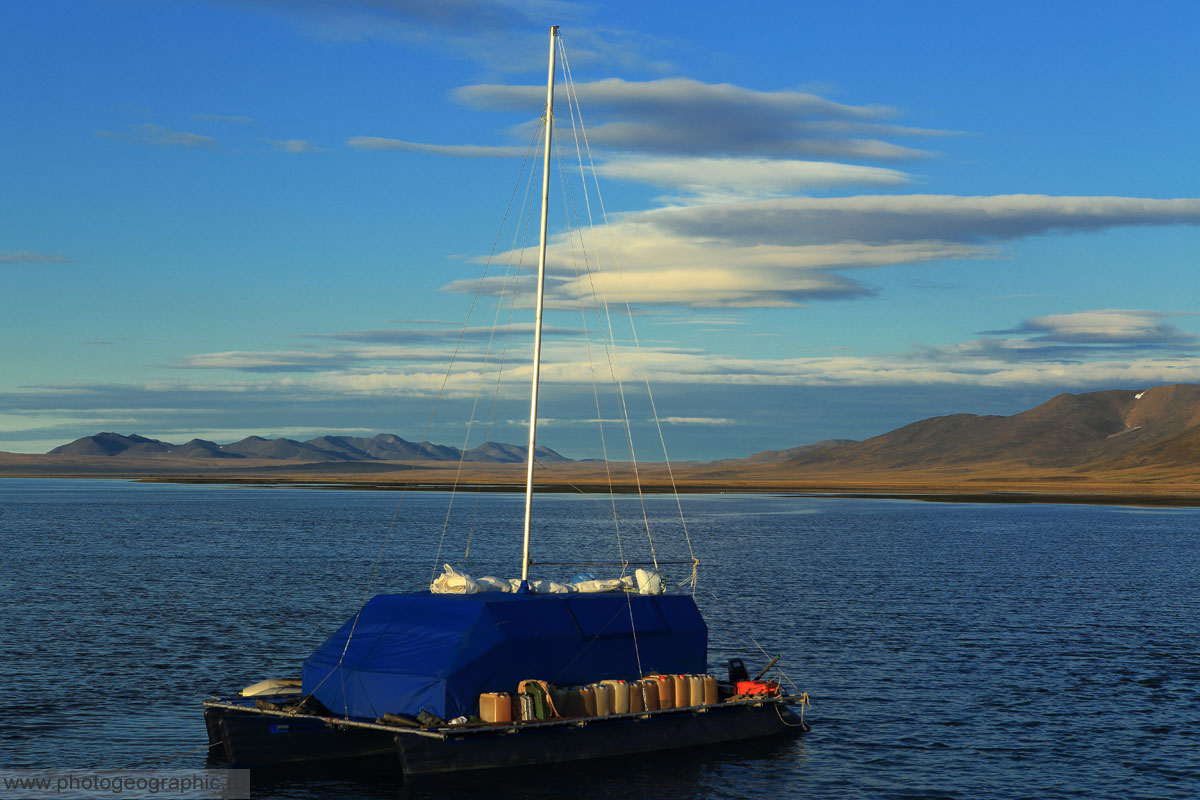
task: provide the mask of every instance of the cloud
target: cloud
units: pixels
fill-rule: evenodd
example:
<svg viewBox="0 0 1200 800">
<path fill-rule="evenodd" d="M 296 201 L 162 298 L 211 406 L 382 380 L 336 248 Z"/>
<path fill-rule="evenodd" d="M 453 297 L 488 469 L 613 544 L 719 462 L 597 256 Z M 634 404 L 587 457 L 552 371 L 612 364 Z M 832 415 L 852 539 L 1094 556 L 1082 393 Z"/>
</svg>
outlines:
<svg viewBox="0 0 1200 800">
<path fill-rule="evenodd" d="M 1064 313 L 1031 318 L 1010 329 L 983 331 L 980 338 L 962 343 L 921 348 L 913 354 L 913 358 L 931 363 L 1043 363 L 1049 365 L 1093 365 L 1107 359 L 1121 358 L 1138 361 L 1180 358 L 1190 362 L 1192 353 L 1200 348 L 1200 337 L 1168 324 L 1164 320 L 1184 314 L 1144 310 L 1100 309 Z"/>
<path fill-rule="evenodd" d="M 603 297 L 643 304 L 713 307 L 771 307 L 803 304 L 808 301 L 866 297 L 876 289 L 843 273 L 850 270 L 997 257 L 997 244 L 1024 237 L 1057 233 L 1091 232 L 1119 226 L 1200 225 L 1200 198 L 1166 199 L 1024 195 L 969 197 L 928 195 L 832 197 L 827 198 L 788 198 L 708 205 L 671 207 L 622 215 L 595 238 L 590 232 L 557 235 L 548 256 L 547 298 L 556 307 L 574 307 L 580 298 Z M 575 275 L 580 251 L 594 240 L 616 243 L 612 252 L 599 254 L 606 268 L 598 274 Z M 463 279 L 442 286 L 445 292 L 474 293 L 478 281 Z M 532 263 L 535 254 L 531 249 L 498 255 L 495 260 Z M 499 294 L 509 286 L 503 278 L 487 278 L 481 286 L 484 293 Z M 619 275 L 610 267 L 620 264 Z"/>
<path fill-rule="evenodd" d="M 344 40 L 366 40 L 382 38 L 421 36 L 427 30 L 480 32 L 513 30 L 539 26 L 537 22 L 510 3 L 499 0 L 442 0 L 432 3 L 427 0 L 354 0 L 350 2 L 330 3 L 323 0 L 293 0 L 290 9 L 309 15 L 328 37 Z"/>
<path fill-rule="evenodd" d="M 837 103 L 814 94 L 791 91 L 767 92 L 752 90 L 726 83 L 710 84 L 688 78 L 667 78 L 648 81 L 627 81 L 616 77 L 576 84 L 576 94 L 582 104 L 601 113 L 632 109 L 656 118 L 674 117 L 681 113 L 690 118 L 701 116 L 708 120 L 714 107 L 743 113 L 762 112 L 776 118 L 828 118 L 869 122 L 895 116 L 895 110 L 884 106 L 855 106 Z M 453 93 L 462 102 L 478 109 L 516 111 L 539 107 L 547 89 L 542 85 L 478 84 L 459 88 Z"/>
<path fill-rule="evenodd" d="M 296 25 L 303 33 L 320 40 L 344 43 L 384 42 L 409 47 L 420 46 L 441 54 L 452 53 L 463 59 L 481 63 L 496 71 L 523 71 L 544 62 L 547 25 L 540 21 L 546 9 L 538 9 L 539 19 L 534 19 L 521 8 L 523 3 L 498 0 L 349 0 L 289 0 L 285 4 L 274 0 L 228 0 L 239 5 L 278 14 Z M 556 2 L 553 9 L 556 19 L 561 16 L 559 12 L 583 8 L 568 3 Z"/>
<path fill-rule="evenodd" d="M 898 126 L 886 121 L 897 113 L 888 107 L 844 105 L 810 93 L 791 91 L 764 92 L 727 84 L 709 84 L 681 77 L 636 82 L 613 78 L 576 85 L 579 102 L 587 110 L 588 143 L 603 160 L 598 170 L 610 177 L 679 190 L 706 200 L 770 196 L 849 185 L 894 186 L 911 180 L 906 173 L 890 168 L 831 162 L 835 159 L 892 161 L 925 157 L 930 153 L 885 141 L 881 137 L 932 137 L 944 132 Z M 544 102 L 544 87 L 497 84 L 479 84 L 456 89 L 453 97 L 470 107 L 485 111 L 537 114 Z M 466 157 L 523 155 L 526 148 L 485 145 L 441 145 L 359 135 L 347 141 L 352 148 L 402 150 Z M 512 128 L 509 133 L 524 142 L 531 132 L 532 121 Z M 571 135 L 559 119 L 560 137 Z M 567 104 L 560 99 L 560 119 Z"/>
<path fill-rule="evenodd" d="M 845 186 L 896 186 L 912 180 L 908 174 L 886 167 L 841 163 L 846 160 L 895 161 L 928 157 L 932 154 L 887 139 L 943 136 L 946 132 L 895 125 L 889 121 L 897 112 L 885 106 L 858 106 L 835 102 L 814 94 L 789 90 L 761 91 L 728 84 L 710 84 L 686 78 L 633 81 L 611 78 L 576 85 L 576 94 L 587 115 L 587 142 L 600 164 L 599 171 L 609 177 L 673 189 L 708 202 L 733 198 L 773 196 Z M 525 114 L 528 121 L 508 129 L 511 137 L 524 142 L 530 137 L 545 99 L 545 87 L 491 83 L 461 87 L 452 94 L 459 102 L 481 111 Z M 356 136 L 347 143 L 357 149 L 405 150 L 466 157 L 523 155 L 527 149 L 517 146 L 429 144 L 374 136 Z M 575 135 L 574 120 L 568 121 L 566 96 L 560 93 L 557 127 L 560 139 Z"/>
<path fill-rule="evenodd" d="M 595 417 L 565 418 L 546 417 L 539 415 L 538 426 L 555 427 L 602 424 L 600 425 L 620 424 L 624 421 L 620 418 L 599 418 Z M 528 417 L 521 418 L 517 418 L 504 420 L 505 424 L 528 427 Z"/>
<path fill-rule="evenodd" d="M 229 351 L 192 354 L 180 357 L 172 367 L 189 370 L 221 370 L 260 374 L 315 373 L 346 376 L 347 383 L 367 384 L 378 379 L 370 376 L 389 371 L 404 375 L 413 369 L 426 374 L 429 363 L 449 364 L 453 360 L 472 369 L 492 369 L 500 363 L 506 338 L 520 340 L 522 349 L 532 333 L 533 323 L 524 322 L 507 325 L 462 327 L 454 324 L 440 327 L 367 329 L 314 334 L 301 334 L 300 338 L 323 343 L 310 349 Z M 585 333 L 580 328 L 543 325 L 543 334 L 566 342 Z M 490 344 L 490 354 L 482 346 Z"/>
<path fill-rule="evenodd" d="M 322 352 L 308 351 L 228 351 L 183 356 L 175 366 L 186 369 L 217 369 L 253 372 L 308 372 L 348 366 L 350 361 L 344 353 L 329 351 Z"/>
<path fill-rule="evenodd" d="M 592 146 L 630 153 L 868 160 L 899 160 L 926 157 L 930 153 L 881 140 L 881 136 L 930 136 L 942 133 L 883 124 L 896 113 L 891 107 L 843 105 L 809 93 L 790 91 L 765 92 L 727 84 L 709 84 L 687 78 L 669 78 L 640 82 L 612 78 L 576 85 L 580 105 L 587 110 L 588 139 Z M 544 87 L 480 84 L 456 89 L 454 97 L 470 107 L 487 111 L 536 112 L 544 102 Z"/>
<path fill-rule="evenodd" d="M 629 347 L 616 347 L 620 374 L 628 389 L 641 385 L 643 360 L 657 392 L 692 391 L 705 387 L 809 387 L 1052 386 L 1056 387 L 1133 386 L 1200 382 L 1200 355 L 1145 354 L 1135 359 L 1093 352 L 1091 359 L 1057 359 L 1046 355 L 1021 361 L 967 346 L 922 349 L 905 353 L 774 358 L 745 357 L 700 350 L 643 346 L 640 355 Z M 342 368 L 331 358 L 327 370 L 304 374 L 305 369 L 292 369 L 298 375 L 257 381 L 205 384 L 167 383 L 145 386 L 85 385 L 44 386 L 0 395 L 0 413 L 45 413 L 122 408 L 203 408 L 219 399 L 228 407 L 288 402 L 318 402 L 340 397 L 433 397 L 443 390 L 447 398 L 472 398 L 482 384 L 490 396 L 497 365 L 491 364 L 483 374 L 478 363 L 465 365 L 447 380 L 444 368 L 414 362 L 364 368 Z M 562 397 L 574 392 L 590 404 L 592 372 L 582 346 L 558 350 L 543 363 L 543 385 L 557 387 L 548 397 Z M 505 367 L 501 397 L 517 403 L 527 399 L 530 367 L 524 363 Z M 674 418 L 673 424 L 707 424 L 705 414 Z M 273 359 L 259 353 L 263 363 L 278 365 L 292 360 L 286 352 Z M 243 363 L 251 354 L 212 354 L 212 358 L 241 355 Z"/>
<path fill-rule="evenodd" d="M 1089 232 L 1125 226 L 1200 225 L 1200 198 L 1169 199 L 1027 195 L 969 196 L 935 195 L 866 195 L 832 198 L 793 198 L 650 210 L 635 216 L 657 229 L 683 237 L 716 240 L 745 246 L 774 245 L 803 245 L 851 241 L 870 244 L 934 241 L 972 244 L 991 241 L 1002 241 L 1052 233 Z"/>
<path fill-rule="evenodd" d="M 389 138 L 366 136 L 355 136 L 347 140 L 347 145 L 353 149 L 369 151 L 404 151 L 430 153 L 462 157 L 506 157 L 521 156 L 528 152 L 526 148 L 511 146 L 449 145 L 426 144 Z"/>
<path fill-rule="evenodd" d="M 214 138 L 200 134 L 177 131 L 152 123 L 144 123 L 134 127 L 132 133 L 115 132 L 106 130 L 97 132 L 98 136 L 112 141 L 145 144 L 161 147 L 179 147 L 187 149 L 213 149 L 218 144 Z"/>
<path fill-rule="evenodd" d="M 1044 334 L 1070 338 L 1083 332 L 1107 331 L 1109 341 L 1123 335 L 1132 342 L 1179 337 L 1143 332 L 1136 318 L 1153 327 L 1172 315 L 1164 312 L 1102 310 L 1040 317 L 1014 327 L 1043 332 L 1011 337 L 1030 345 L 1022 358 L 1013 357 L 1008 339 L 995 339 L 991 350 L 972 342 L 887 354 L 769 358 L 642 344 L 641 353 L 623 344 L 612 348 L 627 392 L 640 390 L 643 364 L 653 380 L 658 407 L 677 413 L 662 420 L 665 425 L 741 431 L 727 446 L 763 450 L 769 443 L 748 447 L 744 434 L 765 417 L 752 409 L 784 403 L 863 403 L 892 389 L 904 412 L 893 412 L 886 427 L 873 417 L 870 430 L 854 429 L 857 435 L 871 435 L 931 414 L 973 410 L 954 405 L 967 391 L 980 392 L 975 400 L 1019 392 L 1022 400 L 1008 411 L 989 408 L 989 413 L 1013 413 L 1040 401 L 1038 393 L 1200 382 L 1200 357 L 1169 342 L 1141 345 L 1134 358 L 1111 343 L 1054 344 L 1029 341 Z M 0 394 L 0 414 L 46 424 L 48 447 L 106 428 L 148 433 L 170 430 L 235 430 L 269 435 L 301 428 L 321 432 L 332 418 L 343 428 L 356 427 L 415 435 L 410 423 L 385 423 L 378 420 L 426 419 L 432 397 L 442 397 L 439 431 L 453 431 L 469 414 L 479 388 L 490 397 L 499 365 L 464 358 L 448 381 L 444 372 L 452 347 L 439 347 L 436 360 L 421 362 L 433 349 L 373 346 L 317 353 L 278 351 L 215 353 L 191 357 L 195 366 L 264 374 L 205 382 L 165 381 L 149 384 L 47 384 Z M 586 347 L 577 338 L 548 348 L 543 373 L 548 427 L 560 431 L 548 444 L 575 441 L 580 457 L 596 456 L 599 447 L 580 438 L 579 428 L 594 429 L 595 409 Z M 523 363 L 506 366 L 498 400 L 487 416 L 497 420 L 497 440 L 517 441 L 512 430 L 527 409 L 530 366 Z M 632 425 L 645 427 L 650 412 L 643 398 L 633 397 L 629 406 Z M 617 404 L 601 392 L 602 417 L 613 422 Z M 1133 323 L 1104 324 L 1122 313 L 1132 315 Z M 712 446 L 693 446 L 694 455 L 711 458 Z M 1065 358 L 1057 348 L 1077 347 L 1076 358 Z M 737 419 L 721 413 L 731 407 L 747 412 Z M 33 439 L 30 429 L 7 437 Z M 913 397 L 924 398 L 924 407 L 913 406 Z"/>
<path fill-rule="evenodd" d="M 901 171 L 885 168 L 828 162 L 757 158 L 669 157 L 642 157 L 617 157 L 599 166 L 597 170 L 602 176 L 675 189 L 704 198 L 705 202 L 724 201 L 741 196 L 771 196 L 844 186 L 892 186 L 908 182 L 911 178 Z"/>
<path fill-rule="evenodd" d="M 686 352 L 661 349 L 646 353 L 647 367 L 657 391 L 671 386 L 744 387 L 917 387 L 942 386 L 1039 387 L 1147 386 L 1168 383 L 1200 382 L 1200 357 L 1186 355 L 1141 357 L 1135 360 L 1108 357 L 1092 360 L 1039 360 L 1019 363 L 965 351 L 932 354 L 928 351 L 863 356 L 847 355 L 773 359 L 751 358 L 708 352 Z"/>
<path fill-rule="evenodd" d="M 652 212 L 625 216 L 610 226 L 616 252 L 602 254 L 606 267 L 619 262 L 620 274 L 612 269 L 578 276 L 570 236 L 558 235 L 548 253 L 546 292 L 549 304 L 561 308 L 576 308 L 581 296 L 589 306 L 593 299 L 647 304 L 710 307 L 771 307 L 795 305 L 818 299 L 827 300 L 871 296 L 876 289 L 835 271 L 987 256 L 993 251 L 975 246 L 938 242 L 904 242 L 892 244 L 868 244 L 853 242 L 808 245 L 729 242 L 703 236 L 683 237 L 660 229 Z M 484 279 L 481 291 L 492 295 L 511 289 L 511 281 L 498 277 Z M 441 287 L 444 291 L 473 294 L 480 281 L 464 278 Z M 500 254 L 494 259 L 537 263 L 534 252 Z M 531 287 L 525 285 L 521 303 L 529 306 Z M 601 242 L 610 238 L 600 231 Z"/>
<path fill-rule="evenodd" d="M 462 328 L 454 327 L 418 329 L 375 329 L 339 332 L 324 334 L 306 334 L 306 338 L 329 339 L 333 340 L 382 344 L 405 344 L 425 342 L 435 342 L 452 343 L 459 339 L 481 341 L 506 334 L 519 335 L 533 334 L 533 323 L 515 323 L 508 326 L 479 326 Z M 581 329 L 553 326 L 543 326 L 543 335 L 563 337 L 583 334 Z"/>
<path fill-rule="evenodd" d="M 158 125 L 147 123 L 137 127 L 144 141 L 157 146 L 172 146 L 192 149 L 197 148 L 210 148 L 215 146 L 216 140 L 211 137 L 193 133 L 177 131 Z"/>
<path fill-rule="evenodd" d="M 586 307 L 596 300 L 620 303 L 626 299 L 635 304 L 676 305 L 716 308 L 777 307 L 802 305 L 805 301 L 846 299 L 874 295 L 874 288 L 852 279 L 820 270 L 776 268 L 753 264 L 733 268 L 696 264 L 660 265 L 646 269 L 624 269 L 619 277 L 607 272 L 593 280 L 587 278 L 564 280 L 547 285 L 547 305 L 561 309 L 577 307 L 581 296 Z M 499 283 L 488 279 L 483 291 L 499 290 Z M 461 291 L 469 287 L 451 283 L 445 289 L 449 291 Z M 523 305 L 532 305 L 531 297 L 524 300 Z"/>
<path fill-rule="evenodd" d="M 245 125 L 254 124 L 255 120 L 251 117 L 239 115 L 227 115 L 202 113 L 192 115 L 191 119 L 198 121 L 220 122 L 234 124 Z"/>
<path fill-rule="evenodd" d="M 1200 343 L 1200 338 L 1163 321 L 1180 315 L 1150 310 L 1100 309 L 1042 316 L 1028 319 L 1012 329 L 981 332 L 985 335 L 1029 334 L 1032 341 L 1083 344 L 1114 345 L 1194 345 Z"/>
<path fill-rule="evenodd" d="M 397 347 L 381 346 L 337 347 L 324 350 L 298 351 L 234 351 L 194 354 L 181 357 L 173 366 L 180 369 L 199 370 L 228 370 L 253 373 L 361 373 L 390 368 L 383 366 L 398 363 L 449 363 L 453 356 L 458 363 L 468 364 L 488 361 L 490 357 L 485 353 L 460 348 L 456 356 L 452 343 L 431 347 Z M 499 356 L 493 353 L 491 360 L 499 361 Z"/>
<path fill-rule="evenodd" d="M 317 146 L 306 140 L 300 139 L 273 140 L 268 139 L 261 140 L 270 145 L 275 149 L 290 154 L 304 154 L 309 153 L 324 152 L 323 148 Z"/>
<path fill-rule="evenodd" d="M 560 0 L 532 3 L 521 0 L 342 0 L 287 0 L 225 0 L 225 2 L 277 14 L 289 20 L 305 33 L 318 39 L 343 43 L 377 42 L 394 43 L 407 47 L 422 46 L 443 56 L 448 53 L 486 66 L 490 70 L 509 73 L 545 69 L 546 41 L 550 21 L 562 24 L 569 37 L 573 63 L 600 63 L 634 69 L 652 69 L 657 75 L 671 69 L 660 54 L 674 46 L 673 40 L 632 30 L 586 24 L 597 14 L 588 4 Z"/>
<path fill-rule="evenodd" d="M 49 254 L 26 250 L 11 250 L 7 251 L 0 251 L 0 263 L 73 263 L 71 259 L 59 254 Z"/>
</svg>

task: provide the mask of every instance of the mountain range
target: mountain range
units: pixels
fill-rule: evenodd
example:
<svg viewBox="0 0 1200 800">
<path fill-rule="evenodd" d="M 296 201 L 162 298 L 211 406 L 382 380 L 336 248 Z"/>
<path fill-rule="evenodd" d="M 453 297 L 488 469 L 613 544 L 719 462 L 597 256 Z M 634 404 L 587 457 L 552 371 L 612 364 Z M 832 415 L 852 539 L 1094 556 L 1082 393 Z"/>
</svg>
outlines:
<svg viewBox="0 0 1200 800">
<path fill-rule="evenodd" d="M 286 438 L 268 439 L 254 435 L 223 446 L 198 437 L 180 445 L 140 436 L 105 432 L 81 438 L 50 450 L 46 455 L 194 459 L 262 459 L 315 462 L 386 461 L 458 461 L 498 463 L 522 463 L 526 460 L 527 446 L 487 442 L 464 452 L 458 448 L 426 442 L 414 443 L 392 434 L 379 434 L 370 438 L 335 436 L 324 436 L 301 442 Z M 570 460 L 549 448 L 535 447 L 536 458 L 543 463 L 565 462 Z"/>
<path fill-rule="evenodd" d="M 849 491 L 977 495 L 982 492 L 1128 496 L 1156 494 L 1200 500 L 1200 384 L 1180 384 L 1149 388 L 1059 395 L 1033 408 L 1010 416 L 957 414 L 927 418 L 862 441 L 834 439 L 727 460 L 676 464 L 671 470 L 652 462 L 604 465 L 567 459 L 549 448 L 537 448 L 543 483 L 577 490 L 640 485 L 658 491 L 676 487 L 693 491 Z M 409 482 L 434 487 L 461 480 L 496 487 L 517 485 L 524 477 L 525 446 L 489 442 L 469 450 L 382 434 L 370 438 L 323 436 L 303 442 L 254 436 L 224 446 L 198 438 L 179 446 L 141 436 L 101 433 L 55 448 L 46 455 L 0 454 L 0 474 L 7 476 L 112 476 L 172 479 L 307 480 Z M 397 463 L 419 461 L 418 467 L 400 469 Z M 448 471 L 461 458 L 464 465 Z"/>
<path fill-rule="evenodd" d="M 990 467 L 1066 469 L 1082 472 L 1128 470 L 1138 468 L 1200 468 L 1200 384 L 1178 384 L 1142 390 L 1114 390 L 1077 394 L 1061 394 L 1030 410 L 1009 416 L 958 414 L 928 418 L 863 441 L 831 440 L 780 451 L 763 451 L 745 459 L 717 462 L 723 466 L 767 466 L 780 471 L 810 471 L 828 469 L 877 473 L 946 468 L 971 468 Z"/>
</svg>

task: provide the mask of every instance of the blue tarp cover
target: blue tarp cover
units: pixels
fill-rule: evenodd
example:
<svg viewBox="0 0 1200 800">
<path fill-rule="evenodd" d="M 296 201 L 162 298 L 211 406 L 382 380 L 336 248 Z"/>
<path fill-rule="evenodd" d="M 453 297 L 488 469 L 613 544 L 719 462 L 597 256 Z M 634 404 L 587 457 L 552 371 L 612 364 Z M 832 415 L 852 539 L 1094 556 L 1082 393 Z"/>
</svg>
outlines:
<svg viewBox="0 0 1200 800">
<path fill-rule="evenodd" d="M 366 602 L 356 622 L 352 618 L 303 662 L 303 693 L 312 695 L 337 715 L 373 719 L 387 712 L 415 715 L 423 709 L 446 719 L 477 713 L 480 692 L 514 692 L 521 679 L 540 679 L 562 686 L 580 685 L 606 679 L 636 679 L 647 673 L 701 673 L 707 670 L 707 627 L 690 595 L 643 596 L 620 593 L 524 595 L 493 593 L 446 595 L 416 593 L 379 595 Z M 345 643 L 353 625 L 354 631 L 348 648 Z"/>
</svg>

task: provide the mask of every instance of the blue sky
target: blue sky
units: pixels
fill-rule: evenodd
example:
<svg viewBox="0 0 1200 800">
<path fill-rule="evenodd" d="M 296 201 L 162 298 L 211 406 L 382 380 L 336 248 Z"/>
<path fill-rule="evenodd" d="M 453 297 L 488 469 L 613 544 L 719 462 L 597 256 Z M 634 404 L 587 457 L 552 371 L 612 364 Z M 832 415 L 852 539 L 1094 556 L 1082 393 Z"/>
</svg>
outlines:
<svg viewBox="0 0 1200 800">
<path fill-rule="evenodd" d="M 493 322 L 508 319 L 492 265 L 441 403 L 434 402 L 517 178 L 542 98 L 548 25 L 557 23 L 572 67 L 643 355 L 616 336 L 641 458 L 661 459 L 647 398 L 635 391 L 644 359 L 672 458 L 722 459 L 829 438 L 864 438 L 937 413 L 1015 413 L 1060 393 L 1200 381 L 1200 324 L 1194 277 L 1199 248 L 1200 5 L 1190 2 L 742 2 L 737 16 L 701 4 L 363 0 L 218 0 L 198 2 L 11 0 L 0 5 L 0 98 L 8 120 L 0 129 L 0 450 L 34 453 L 103 429 L 173 440 L 393 432 L 414 440 L 427 429 L 435 442 L 523 441 L 523 382 L 474 403 Z M 577 458 L 601 454 L 579 299 L 592 291 L 572 274 L 568 247 L 552 249 L 542 443 Z M 518 380 L 529 349 L 526 295 L 519 297 L 506 372 Z M 516 247 L 505 232 L 497 264 Z M 551 244 L 567 241 L 560 213 Z"/>
</svg>

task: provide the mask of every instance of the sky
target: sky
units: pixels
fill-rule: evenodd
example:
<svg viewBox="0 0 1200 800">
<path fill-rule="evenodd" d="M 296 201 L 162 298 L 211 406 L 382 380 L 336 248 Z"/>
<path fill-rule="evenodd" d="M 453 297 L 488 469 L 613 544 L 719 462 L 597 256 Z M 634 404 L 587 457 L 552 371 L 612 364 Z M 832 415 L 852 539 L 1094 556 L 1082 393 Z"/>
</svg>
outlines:
<svg viewBox="0 0 1200 800">
<path fill-rule="evenodd" d="M 1015 414 L 1062 393 L 1200 382 L 1200 314 L 1195 277 L 1200 246 L 1200 4 L 1185 0 L 1136 3 L 1096 0 L 741 2 L 732 16 L 728 4 L 463 0 L 35 0 L 0 2 L 0 98 L 6 118 L 0 134 L 0 451 L 34 453 L 104 430 L 174 441 L 389 433 L 458 446 L 526 439 L 532 235 L 519 215 L 530 174 L 525 162 L 543 105 L 549 26 L 558 24 L 599 184 L 589 224 L 583 197 L 553 181 L 539 443 L 574 458 L 629 457 L 616 394 L 592 388 L 596 371 L 620 376 L 638 459 L 712 460 L 830 439 L 863 439 L 936 414 Z M 576 159 L 560 73 L 555 137 Z M 634 317 L 603 338 L 599 298 Z M 603 240 L 593 256 L 603 275 L 578 272 L 583 244 Z M 501 294 L 517 261 L 525 268 L 515 296 Z"/>
</svg>

